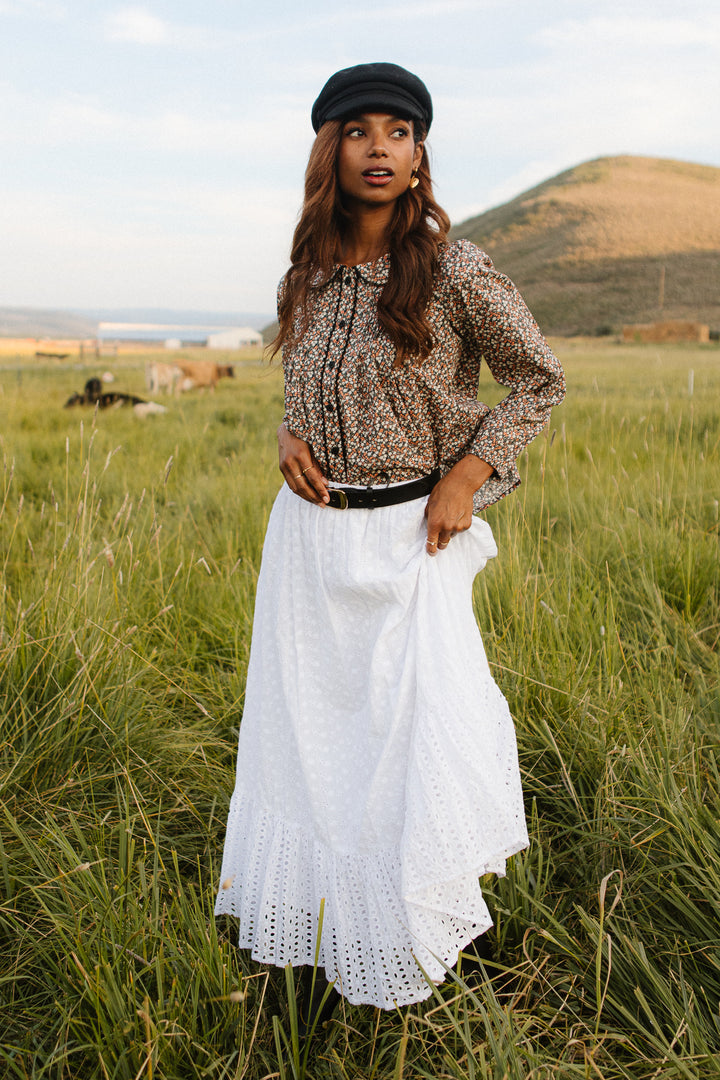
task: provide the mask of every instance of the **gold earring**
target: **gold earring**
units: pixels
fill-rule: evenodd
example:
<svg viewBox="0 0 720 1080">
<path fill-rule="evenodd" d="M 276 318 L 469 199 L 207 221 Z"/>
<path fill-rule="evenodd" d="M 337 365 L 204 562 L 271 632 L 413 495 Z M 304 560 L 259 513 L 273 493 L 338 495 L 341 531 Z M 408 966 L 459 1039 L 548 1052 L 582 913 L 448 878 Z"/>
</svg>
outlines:
<svg viewBox="0 0 720 1080">
<path fill-rule="evenodd" d="M 416 174 L 418 170 L 413 170 L 411 179 L 409 183 L 409 189 L 415 189 L 419 184 L 419 179 Z"/>
</svg>

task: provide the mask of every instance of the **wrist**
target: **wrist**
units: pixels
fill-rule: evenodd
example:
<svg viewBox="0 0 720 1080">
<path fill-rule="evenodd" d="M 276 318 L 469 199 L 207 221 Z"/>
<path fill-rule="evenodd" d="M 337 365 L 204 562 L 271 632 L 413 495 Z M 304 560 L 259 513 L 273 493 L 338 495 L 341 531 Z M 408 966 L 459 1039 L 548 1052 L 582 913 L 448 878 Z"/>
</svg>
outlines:
<svg viewBox="0 0 720 1080">
<path fill-rule="evenodd" d="M 454 480 L 460 483 L 469 491 L 474 493 L 493 475 L 494 469 L 490 464 L 473 454 L 467 454 L 457 462 L 450 472 Z"/>
</svg>

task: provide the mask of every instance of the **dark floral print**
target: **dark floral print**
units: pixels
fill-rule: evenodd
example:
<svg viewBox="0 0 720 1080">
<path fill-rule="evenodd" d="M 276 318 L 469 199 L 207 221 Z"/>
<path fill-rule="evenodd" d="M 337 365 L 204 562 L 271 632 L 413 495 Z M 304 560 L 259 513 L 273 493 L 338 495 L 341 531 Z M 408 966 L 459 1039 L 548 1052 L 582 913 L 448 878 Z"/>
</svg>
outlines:
<svg viewBox="0 0 720 1080">
<path fill-rule="evenodd" d="M 329 281 L 313 291 L 308 328 L 295 345 L 283 349 L 287 428 L 310 444 L 328 480 L 357 485 L 405 481 L 429 473 L 438 465 L 444 473 L 467 452 L 486 460 L 496 471 L 475 496 L 476 512 L 512 491 L 520 482 L 515 459 L 548 422 L 551 407 L 564 399 L 565 386 L 562 370 L 512 281 L 495 270 L 490 258 L 466 239 L 445 244 L 428 313 L 436 341 L 428 357 L 395 367 L 396 349 L 377 321 L 377 301 L 389 273 L 389 256 L 354 267 L 337 266 Z M 477 399 L 478 379 L 483 358 L 496 381 L 511 392 L 492 410 Z"/>
</svg>

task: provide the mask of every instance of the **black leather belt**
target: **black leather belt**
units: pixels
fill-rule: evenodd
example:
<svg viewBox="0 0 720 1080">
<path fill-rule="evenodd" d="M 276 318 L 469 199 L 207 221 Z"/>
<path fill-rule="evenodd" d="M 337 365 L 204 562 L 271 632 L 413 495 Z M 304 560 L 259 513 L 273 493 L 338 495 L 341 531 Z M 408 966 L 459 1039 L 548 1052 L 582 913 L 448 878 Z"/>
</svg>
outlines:
<svg viewBox="0 0 720 1080">
<path fill-rule="evenodd" d="M 440 471 L 436 469 L 433 473 L 414 481 L 393 486 L 360 488 L 354 487 L 328 487 L 330 499 L 328 506 L 342 510 L 350 508 L 371 509 L 393 505 L 420 498 L 430 493 L 440 477 Z"/>
</svg>

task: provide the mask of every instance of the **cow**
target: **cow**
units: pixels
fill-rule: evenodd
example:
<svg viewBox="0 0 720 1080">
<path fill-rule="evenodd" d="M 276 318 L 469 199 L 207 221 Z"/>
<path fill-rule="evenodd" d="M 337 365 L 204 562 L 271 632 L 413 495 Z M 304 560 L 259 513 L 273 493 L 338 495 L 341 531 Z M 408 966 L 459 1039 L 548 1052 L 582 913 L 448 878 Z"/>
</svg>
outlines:
<svg viewBox="0 0 720 1080">
<path fill-rule="evenodd" d="M 155 361 L 146 365 L 146 385 L 149 392 L 153 393 L 162 390 L 169 393 L 177 392 L 179 380 L 183 377 L 178 365 Z"/>
<path fill-rule="evenodd" d="M 189 361 L 191 360 L 176 360 L 176 365 L 182 374 L 178 386 L 180 391 L 186 391 L 191 389 L 208 387 L 214 390 L 220 378 L 234 376 L 232 365 L 219 365 L 213 361 L 205 360 Z"/>
<path fill-rule="evenodd" d="M 164 407 L 129 394 L 117 392 L 102 392 L 102 384 L 99 378 L 90 378 L 86 383 L 82 394 L 73 393 L 65 404 L 64 408 L 86 405 L 90 405 L 100 409 L 119 408 L 130 404 L 136 414 L 144 418 L 148 414 L 167 411 Z"/>
</svg>

